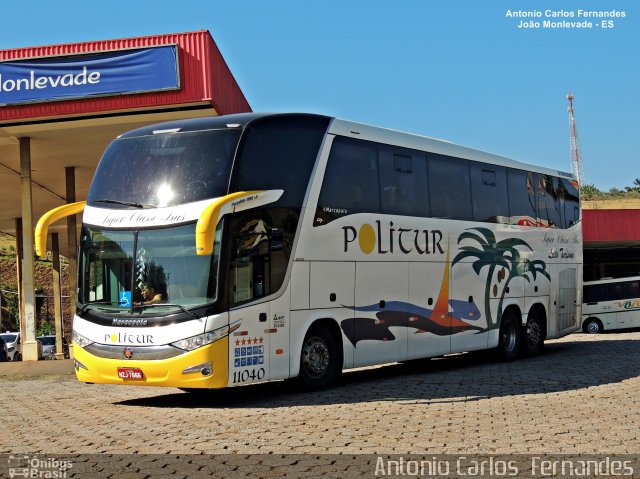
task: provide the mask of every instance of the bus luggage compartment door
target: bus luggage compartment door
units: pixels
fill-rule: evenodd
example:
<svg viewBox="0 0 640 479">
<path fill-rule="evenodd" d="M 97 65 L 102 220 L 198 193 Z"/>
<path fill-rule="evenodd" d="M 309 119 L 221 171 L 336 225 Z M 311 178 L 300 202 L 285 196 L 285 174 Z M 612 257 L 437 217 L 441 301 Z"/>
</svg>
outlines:
<svg viewBox="0 0 640 479">
<path fill-rule="evenodd" d="M 568 330 L 575 330 L 577 326 L 577 310 L 576 306 L 577 300 L 577 280 L 576 278 L 577 272 L 576 268 L 568 268 L 560 271 L 558 287 L 559 288 L 558 297 L 558 331 L 561 333 Z"/>
</svg>

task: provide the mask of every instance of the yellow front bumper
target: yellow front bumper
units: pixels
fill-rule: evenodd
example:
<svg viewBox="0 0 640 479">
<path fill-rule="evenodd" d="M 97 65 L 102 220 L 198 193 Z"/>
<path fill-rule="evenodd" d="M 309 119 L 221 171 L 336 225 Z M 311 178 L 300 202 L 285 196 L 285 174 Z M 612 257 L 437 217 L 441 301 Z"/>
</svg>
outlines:
<svg viewBox="0 0 640 479">
<path fill-rule="evenodd" d="M 228 385 L 228 336 L 211 344 L 176 357 L 162 360 L 135 360 L 102 358 L 91 354 L 77 344 L 73 342 L 74 359 L 86 368 L 76 366 L 76 375 L 79 381 L 91 383 L 98 383 L 189 388 L 222 388 Z M 124 380 L 118 377 L 118 368 L 139 368 L 143 373 L 143 380 Z M 212 363 L 212 373 L 204 377 L 200 371 L 183 374 L 184 369 L 205 363 Z"/>
</svg>

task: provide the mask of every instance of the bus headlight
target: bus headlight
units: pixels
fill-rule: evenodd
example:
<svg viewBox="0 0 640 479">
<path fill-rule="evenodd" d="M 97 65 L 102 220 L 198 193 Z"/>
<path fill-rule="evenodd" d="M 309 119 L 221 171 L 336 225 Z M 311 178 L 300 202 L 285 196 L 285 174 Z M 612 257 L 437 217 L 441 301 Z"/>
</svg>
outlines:
<svg viewBox="0 0 640 479">
<path fill-rule="evenodd" d="M 74 330 L 72 334 L 72 340 L 79 346 L 84 348 L 85 347 L 93 343 L 91 340 L 78 333 Z"/>
<path fill-rule="evenodd" d="M 171 343 L 171 345 L 182 350 L 191 351 L 212 343 L 228 335 L 229 330 L 228 326 L 216 329 L 216 330 Z"/>
</svg>

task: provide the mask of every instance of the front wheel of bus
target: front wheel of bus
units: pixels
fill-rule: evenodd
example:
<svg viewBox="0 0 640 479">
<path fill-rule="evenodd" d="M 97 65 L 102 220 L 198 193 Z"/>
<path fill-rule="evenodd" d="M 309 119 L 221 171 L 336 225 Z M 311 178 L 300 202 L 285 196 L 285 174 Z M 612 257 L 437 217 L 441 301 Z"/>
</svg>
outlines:
<svg viewBox="0 0 640 479">
<path fill-rule="evenodd" d="M 337 376 L 339 366 L 336 342 L 333 336 L 327 329 L 320 327 L 316 327 L 309 330 L 303 344 L 301 355 L 300 372 L 296 382 L 302 389 L 310 391 L 323 389 L 331 384 Z"/>
<path fill-rule="evenodd" d="M 516 358 L 518 354 L 520 345 L 520 332 L 521 328 L 517 320 L 516 316 L 512 311 L 508 310 L 503 314 L 499 332 L 499 341 L 497 349 L 498 359 L 505 361 L 510 361 Z"/>
<path fill-rule="evenodd" d="M 596 318 L 591 317 L 587 319 L 583 324 L 582 328 L 584 333 L 591 334 L 598 334 L 603 332 L 604 330 L 602 323 Z"/>
</svg>

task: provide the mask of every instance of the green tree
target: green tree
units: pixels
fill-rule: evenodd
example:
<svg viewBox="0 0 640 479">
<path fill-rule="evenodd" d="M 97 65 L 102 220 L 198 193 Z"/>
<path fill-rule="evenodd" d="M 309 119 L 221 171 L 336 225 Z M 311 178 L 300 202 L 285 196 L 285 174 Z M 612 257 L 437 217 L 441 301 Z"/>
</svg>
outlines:
<svg viewBox="0 0 640 479">
<path fill-rule="evenodd" d="M 599 198 L 604 194 L 593 184 L 586 184 L 581 186 L 580 190 L 581 194 L 583 200 L 593 200 Z"/>
<path fill-rule="evenodd" d="M 17 285 L 15 284 L 8 286 L 2 286 L 2 290 L 0 293 L 2 306 L 0 315 L 2 324 L 1 325 L 4 330 L 16 331 L 19 327 L 19 305 L 18 300 Z"/>
<path fill-rule="evenodd" d="M 640 178 L 636 178 L 633 183 L 634 186 L 628 187 L 630 186 L 625 187 L 625 190 L 628 192 L 640 192 Z"/>
</svg>

